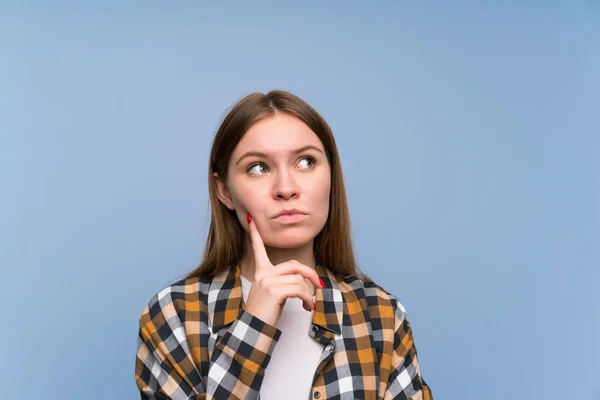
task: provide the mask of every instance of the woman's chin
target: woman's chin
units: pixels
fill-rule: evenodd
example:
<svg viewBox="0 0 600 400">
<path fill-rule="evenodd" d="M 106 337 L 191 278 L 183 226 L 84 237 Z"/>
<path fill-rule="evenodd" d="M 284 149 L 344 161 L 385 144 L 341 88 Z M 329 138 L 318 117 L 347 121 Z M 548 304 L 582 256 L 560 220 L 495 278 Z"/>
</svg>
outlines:
<svg viewBox="0 0 600 400">
<path fill-rule="evenodd" d="M 274 235 L 273 240 L 265 241 L 265 245 L 272 247 L 280 248 L 285 249 L 290 249 L 302 247 L 312 242 L 315 236 L 309 235 L 302 235 L 294 234 L 296 235 L 288 234 L 290 235 L 282 234 Z"/>
</svg>

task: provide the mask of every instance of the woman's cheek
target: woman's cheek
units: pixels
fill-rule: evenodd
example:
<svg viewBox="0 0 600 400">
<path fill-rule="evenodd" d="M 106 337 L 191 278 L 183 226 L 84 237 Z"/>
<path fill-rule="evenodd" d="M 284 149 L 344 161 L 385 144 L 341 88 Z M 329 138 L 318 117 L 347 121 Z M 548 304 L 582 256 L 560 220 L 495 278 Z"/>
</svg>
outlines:
<svg viewBox="0 0 600 400">
<path fill-rule="evenodd" d="M 264 209 L 260 206 L 258 202 L 255 205 L 253 202 L 246 201 L 238 203 L 239 208 L 237 207 L 240 220 L 246 221 L 246 214 L 250 213 L 253 219 L 256 223 L 258 227 L 265 218 L 265 213 Z"/>
</svg>

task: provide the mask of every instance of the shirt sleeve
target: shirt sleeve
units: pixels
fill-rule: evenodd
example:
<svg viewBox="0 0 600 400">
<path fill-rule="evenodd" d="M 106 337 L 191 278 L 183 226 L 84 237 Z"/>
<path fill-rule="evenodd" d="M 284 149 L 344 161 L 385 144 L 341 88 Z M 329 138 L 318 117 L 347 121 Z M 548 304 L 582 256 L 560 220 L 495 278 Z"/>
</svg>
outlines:
<svg viewBox="0 0 600 400">
<path fill-rule="evenodd" d="M 431 390 L 422 377 L 419 366 L 417 356 L 417 351 L 415 346 L 410 321 L 406 318 L 405 308 L 396 300 L 395 321 L 394 348 L 392 356 L 392 369 L 389 376 L 387 390 L 384 397 L 385 400 L 397 399 L 418 400 L 433 400 Z"/>
<path fill-rule="evenodd" d="M 217 340 L 209 365 L 206 382 L 192 357 L 186 337 L 183 324 L 169 302 L 165 305 L 162 300 L 143 310 L 141 315 L 136 357 L 135 378 L 142 399 L 172 400 L 237 399 L 256 399 L 273 350 L 281 334 L 280 330 L 266 323 L 242 309 L 237 318 Z"/>
</svg>

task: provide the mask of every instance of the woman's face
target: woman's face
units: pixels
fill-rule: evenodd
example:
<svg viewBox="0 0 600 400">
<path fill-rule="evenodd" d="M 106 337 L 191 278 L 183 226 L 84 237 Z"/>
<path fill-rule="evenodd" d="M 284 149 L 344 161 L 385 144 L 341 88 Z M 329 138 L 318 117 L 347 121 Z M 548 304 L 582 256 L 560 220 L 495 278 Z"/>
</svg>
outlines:
<svg viewBox="0 0 600 400">
<path fill-rule="evenodd" d="M 276 115 L 260 120 L 249 129 L 234 150 L 228 164 L 229 172 L 226 184 L 217 179 L 219 198 L 229 209 L 235 210 L 242 225 L 247 228 L 246 213 L 250 212 L 266 245 L 281 248 L 293 248 L 308 244 L 324 228 L 328 215 L 331 184 L 330 168 L 323 145 L 315 133 L 301 120 L 288 114 L 280 113 Z M 297 209 L 297 214 L 278 217 L 279 213 Z"/>
</svg>

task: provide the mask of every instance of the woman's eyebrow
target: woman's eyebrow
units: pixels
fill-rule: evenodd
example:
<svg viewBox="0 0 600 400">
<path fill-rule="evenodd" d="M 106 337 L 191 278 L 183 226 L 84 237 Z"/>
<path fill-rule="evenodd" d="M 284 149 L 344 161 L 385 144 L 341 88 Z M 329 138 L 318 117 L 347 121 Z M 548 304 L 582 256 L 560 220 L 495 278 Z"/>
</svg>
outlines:
<svg viewBox="0 0 600 400">
<path fill-rule="evenodd" d="M 255 151 L 249 151 L 245 153 L 237 160 L 236 165 L 240 163 L 244 158 L 252 156 L 259 157 L 268 158 L 268 155 L 266 153 Z M 304 152 L 308 150 L 315 150 L 321 153 L 323 153 L 323 151 L 317 147 L 313 145 L 306 145 L 290 152 L 293 155 Z"/>
</svg>

